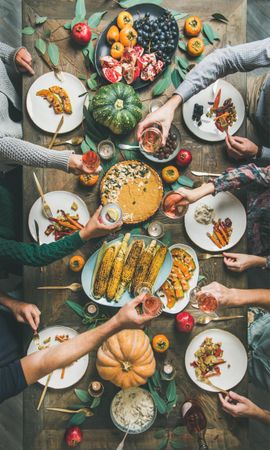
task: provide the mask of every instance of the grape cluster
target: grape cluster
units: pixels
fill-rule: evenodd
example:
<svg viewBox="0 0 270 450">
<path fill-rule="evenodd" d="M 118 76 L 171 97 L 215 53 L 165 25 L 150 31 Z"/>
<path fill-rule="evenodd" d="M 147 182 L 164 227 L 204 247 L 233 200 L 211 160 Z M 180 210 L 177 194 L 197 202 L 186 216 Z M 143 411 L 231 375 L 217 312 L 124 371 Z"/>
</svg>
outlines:
<svg viewBox="0 0 270 450">
<path fill-rule="evenodd" d="M 169 158 L 169 157 L 176 149 L 178 145 L 178 143 L 177 134 L 173 131 L 170 130 L 169 133 L 165 146 L 155 151 L 154 156 L 158 158 L 160 160 Z"/>
</svg>

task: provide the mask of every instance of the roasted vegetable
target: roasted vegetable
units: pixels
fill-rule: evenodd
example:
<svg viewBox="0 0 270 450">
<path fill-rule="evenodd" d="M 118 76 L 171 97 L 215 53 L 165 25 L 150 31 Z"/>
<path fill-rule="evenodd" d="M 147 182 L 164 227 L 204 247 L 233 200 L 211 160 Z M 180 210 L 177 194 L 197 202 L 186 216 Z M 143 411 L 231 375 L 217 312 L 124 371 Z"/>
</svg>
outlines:
<svg viewBox="0 0 270 450">
<path fill-rule="evenodd" d="M 111 245 L 105 252 L 97 272 L 96 278 L 94 284 L 93 291 L 95 298 L 100 298 L 105 295 L 108 283 L 109 278 L 114 260 L 116 249 L 114 245 Z"/>
<path fill-rule="evenodd" d="M 157 251 L 151 263 L 147 277 L 147 281 L 152 288 L 154 284 L 165 259 L 167 253 L 167 249 L 165 246 L 161 246 Z"/>
<path fill-rule="evenodd" d="M 63 111 L 63 106 L 61 100 L 53 93 L 48 89 L 43 89 L 36 92 L 37 97 L 38 96 L 40 96 L 47 100 L 53 108 L 55 113 L 57 114 L 61 114 Z"/>
<path fill-rule="evenodd" d="M 149 266 L 150 265 L 153 258 L 156 245 L 156 241 L 152 240 L 150 244 L 142 253 L 136 268 L 134 276 L 132 282 L 132 292 L 134 293 L 136 287 L 146 280 L 146 278 Z"/>
<path fill-rule="evenodd" d="M 135 240 L 131 245 L 128 254 L 122 273 L 120 283 L 118 287 L 115 299 L 117 301 L 119 300 L 130 283 L 132 279 L 141 253 L 144 247 L 144 241 L 140 240 Z"/>
<path fill-rule="evenodd" d="M 110 276 L 107 288 L 106 295 L 108 301 L 109 299 L 109 301 L 114 299 L 120 282 L 121 276 L 125 261 L 125 259 L 128 247 L 128 242 L 130 237 L 129 233 L 125 235 L 113 264 L 113 267 Z"/>
</svg>

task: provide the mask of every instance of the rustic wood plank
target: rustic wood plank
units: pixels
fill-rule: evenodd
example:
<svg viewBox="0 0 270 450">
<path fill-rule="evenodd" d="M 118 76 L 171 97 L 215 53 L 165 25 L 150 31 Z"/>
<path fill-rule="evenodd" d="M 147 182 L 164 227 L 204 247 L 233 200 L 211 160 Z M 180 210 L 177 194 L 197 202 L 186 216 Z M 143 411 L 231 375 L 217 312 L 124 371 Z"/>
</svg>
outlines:
<svg viewBox="0 0 270 450">
<path fill-rule="evenodd" d="M 174 325 L 174 316 L 164 315 L 152 322 L 151 329 L 155 333 L 165 330 L 171 342 L 169 357 L 173 360 L 177 368 L 177 390 L 181 398 L 197 398 L 204 406 L 208 420 L 207 438 L 210 450 L 247 448 L 247 422 L 239 423 L 221 411 L 217 396 L 200 390 L 187 377 L 184 366 L 184 357 L 186 348 L 189 342 L 202 329 L 196 326 L 189 336 L 178 335 Z M 36 287 L 43 284 L 66 284 L 80 280 L 80 276 L 69 272 L 67 265 L 68 257 L 45 268 L 43 273 L 34 268 L 24 268 L 24 285 L 25 297 L 37 303 L 42 312 L 42 327 L 57 324 L 63 324 L 73 327 L 81 332 L 85 330 L 78 317 L 63 304 L 69 297 L 83 305 L 88 299 L 83 293 L 70 294 L 65 292 L 36 291 Z M 63 439 L 67 417 L 58 413 L 46 412 L 46 406 L 58 406 L 66 407 L 77 402 L 73 389 L 62 391 L 48 391 L 42 410 L 37 414 L 36 407 L 42 388 L 35 384 L 24 393 L 24 450 L 56 450 L 66 448 Z M 206 20 L 213 12 L 220 11 L 231 20 L 228 25 L 216 24 L 222 41 L 214 45 L 221 47 L 228 44 L 236 44 L 245 41 L 246 7 L 246 0 L 206 0 L 203 5 L 199 0 L 191 1 L 183 0 L 180 7 L 174 0 L 165 0 L 164 6 L 197 14 Z M 111 450 L 117 446 L 122 436 L 113 426 L 109 416 L 109 405 L 116 388 L 107 382 L 101 406 L 96 410 L 95 416 L 83 423 L 84 439 L 80 449 Z M 221 171 L 231 164 L 226 156 L 223 143 L 204 143 L 193 137 L 183 124 L 181 111 L 177 110 L 175 121 L 181 132 L 183 147 L 191 148 L 193 155 L 192 169 L 202 170 Z M 49 0 L 42 2 L 35 0 L 28 0 L 24 3 L 23 14 L 23 24 L 28 24 L 29 17 L 35 14 L 46 15 L 50 18 L 46 26 L 53 30 L 73 17 L 75 1 L 59 0 Z M 83 198 L 92 214 L 98 205 L 98 185 L 89 193 L 79 188 L 76 177 L 51 170 L 38 169 L 37 173 L 46 191 L 61 189 L 74 192 Z M 142 435 L 129 437 L 127 443 L 129 450 L 155 450 L 158 444 L 154 436 L 155 429 L 164 425 L 170 430 L 180 422 L 180 400 L 168 421 L 163 417 L 158 417 L 155 427 Z M 216 280 L 228 286 L 246 287 L 245 276 L 227 271 L 221 260 L 209 260 L 200 263 L 200 273 L 205 275 L 209 282 Z M 63 69 L 77 75 L 79 72 L 89 74 L 84 65 L 80 52 L 75 51 L 67 38 L 58 42 L 61 52 L 61 65 Z M 38 196 L 33 186 L 31 168 L 24 168 L 24 233 L 25 241 L 30 241 L 27 225 L 29 209 Z M 50 137 L 35 127 L 24 109 L 24 139 L 43 145 L 47 145 Z M 176 223 L 166 219 L 158 212 L 155 216 L 164 222 L 166 229 L 172 234 L 172 243 L 181 242 L 190 244 L 182 220 Z M 109 9 L 106 20 L 101 23 L 100 28 L 120 11 L 114 3 L 103 0 L 86 0 L 87 15 L 94 11 Z M 246 319 L 239 321 L 224 322 L 219 326 L 235 334 L 246 344 Z M 35 78 L 49 70 L 38 56 L 34 48 L 34 37 L 25 37 L 24 43 L 32 53 L 36 73 Z M 95 361 L 95 353 L 91 353 L 87 373 L 78 385 L 82 389 L 86 388 L 90 379 L 96 378 Z M 235 86 L 245 95 L 246 83 L 245 74 L 237 74 L 230 78 Z M 182 436 L 188 449 L 197 449 L 197 442 L 186 433 Z M 88 243 L 80 250 L 86 258 L 94 251 L 96 243 Z M 247 378 L 245 377 L 237 388 L 237 392 L 247 395 Z M 23 86 L 24 98 L 34 79 L 25 77 Z M 54 39 L 62 39 L 68 34 L 60 27 L 54 34 Z M 152 87 L 141 93 L 143 99 L 150 99 Z M 245 251 L 245 238 L 236 247 L 236 251 Z M 196 317 L 199 313 L 189 306 L 188 309 Z M 148 110 L 148 101 L 144 101 L 144 115 Z M 81 128 L 70 135 L 83 133 Z M 245 124 L 240 133 L 245 134 Z M 190 176 L 190 168 L 185 173 Z M 238 307 L 235 312 L 243 312 Z"/>
</svg>

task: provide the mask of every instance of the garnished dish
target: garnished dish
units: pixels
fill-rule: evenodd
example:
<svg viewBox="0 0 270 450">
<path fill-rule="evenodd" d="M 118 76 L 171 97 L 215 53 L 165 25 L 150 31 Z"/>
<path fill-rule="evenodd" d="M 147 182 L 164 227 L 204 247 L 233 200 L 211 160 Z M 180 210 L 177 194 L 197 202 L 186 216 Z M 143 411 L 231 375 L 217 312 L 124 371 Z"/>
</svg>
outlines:
<svg viewBox="0 0 270 450">
<path fill-rule="evenodd" d="M 224 99 L 223 105 L 220 106 L 221 96 L 222 92 L 220 88 L 214 100 L 213 106 L 209 110 L 206 115 L 207 117 L 214 118 L 215 125 L 219 131 L 224 132 L 237 121 L 237 114 L 235 106 L 231 98 Z"/>
<path fill-rule="evenodd" d="M 194 215 L 194 219 L 200 224 L 202 224 L 207 225 L 211 223 L 214 216 L 214 209 L 209 206 L 205 204 L 200 204 L 202 205 L 198 205 L 195 211 Z"/>
<path fill-rule="evenodd" d="M 55 113 L 58 114 L 64 113 L 69 114 L 73 113 L 72 112 L 72 107 L 69 95 L 68 95 L 67 91 L 59 86 L 55 85 L 56 86 L 52 86 L 47 89 L 42 89 L 36 92 L 36 95 L 42 97 L 49 102 L 49 107 L 52 107 Z"/>
<path fill-rule="evenodd" d="M 231 235 L 233 230 L 232 226 L 232 222 L 230 218 L 227 217 L 225 220 L 220 219 L 220 218 L 216 221 L 217 220 L 212 220 L 213 228 L 213 232 L 211 233 L 207 232 L 207 235 L 216 246 L 220 249 L 221 249 L 229 244 Z"/>
<path fill-rule="evenodd" d="M 114 398 L 111 404 L 111 417 L 114 423 L 121 431 L 126 432 L 129 428 L 129 433 L 136 434 L 143 432 L 150 428 L 155 420 L 157 412 L 152 396 L 149 392 L 141 388 L 135 387 L 119 391 Z"/>
<path fill-rule="evenodd" d="M 132 224 L 141 222 L 150 218 L 158 210 L 163 194 L 163 188 L 161 180 L 156 171 L 144 163 L 137 161 L 122 161 L 114 166 L 107 172 L 102 181 L 100 186 L 101 192 L 101 201 L 103 205 L 110 203 L 117 203 L 122 211 L 124 223 Z"/>
<path fill-rule="evenodd" d="M 47 226 L 44 232 L 46 236 L 54 235 L 55 242 L 65 236 L 72 234 L 77 231 L 81 230 L 84 226 L 79 223 L 79 214 L 74 214 L 72 215 L 62 210 L 57 210 L 57 217 L 50 217 L 48 220 L 53 223 Z M 75 212 L 78 207 L 75 202 L 71 205 L 71 209 Z"/>
<path fill-rule="evenodd" d="M 227 362 L 223 359 L 223 351 L 221 342 L 214 343 L 212 337 L 206 337 L 194 355 L 195 359 L 191 364 L 192 367 L 194 367 L 197 379 L 201 381 L 205 378 L 209 378 L 215 376 L 221 376 L 221 370 L 219 366 Z"/>
</svg>

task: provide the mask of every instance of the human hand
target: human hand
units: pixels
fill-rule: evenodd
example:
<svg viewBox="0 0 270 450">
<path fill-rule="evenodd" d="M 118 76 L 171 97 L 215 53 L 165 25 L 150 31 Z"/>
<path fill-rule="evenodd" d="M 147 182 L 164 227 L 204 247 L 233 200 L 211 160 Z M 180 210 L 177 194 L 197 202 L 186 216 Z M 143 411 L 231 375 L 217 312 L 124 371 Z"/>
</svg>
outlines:
<svg viewBox="0 0 270 450">
<path fill-rule="evenodd" d="M 85 174 L 91 174 L 95 173 L 99 174 L 102 169 L 101 165 L 94 171 L 85 165 L 82 158 L 82 155 L 72 154 L 71 154 L 69 158 L 68 164 L 70 172 L 76 175 Z"/>
<path fill-rule="evenodd" d="M 136 309 L 141 303 L 146 294 L 142 294 L 126 304 L 119 310 L 115 317 L 118 325 L 121 329 L 144 328 L 142 327 L 154 317 L 144 313 L 140 314 Z"/>
<path fill-rule="evenodd" d="M 101 222 L 100 223 L 99 217 L 102 207 L 103 206 L 100 206 L 89 220 L 88 222 L 82 230 L 80 230 L 80 237 L 84 240 L 105 236 L 113 231 L 116 231 L 120 229 L 122 225 L 122 222 L 118 222 L 109 226 L 105 225 Z"/>
<path fill-rule="evenodd" d="M 32 67 L 32 59 L 31 55 L 25 48 L 21 48 L 16 54 L 15 57 L 15 62 L 18 69 L 22 72 L 27 72 L 31 75 L 34 75 L 35 73 Z"/>
<path fill-rule="evenodd" d="M 237 418 L 242 417 L 256 418 L 256 419 L 260 418 L 261 412 L 261 408 L 260 408 L 244 396 L 241 396 L 234 392 L 230 391 L 228 396 L 224 398 L 222 394 L 218 394 L 222 405 L 222 409 L 226 412 Z M 237 402 L 236 404 L 231 402 Z"/>
<path fill-rule="evenodd" d="M 264 257 L 260 257 L 253 255 L 244 254 L 236 253 L 229 253 L 223 252 L 224 258 L 224 262 L 228 269 L 232 271 L 238 272 L 242 272 L 253 266 L 265 266 L 266 262 L 266 258 Z"/>
<path fill-rule="evenodd" d="M 203 293 L 201 292 L 206 292 L 213 295 L 217 300 L 219 306 L 225 306 L 223 307 L 232 306 L 236 306 L 235 295 L 234 289 L 232 289 L 228 288 L 217 282 L 213 282 L 203 287 L 202 287 L 200 292 L 198 294 Z"/>
<path fill-rule="evenodd" d="M 137 129 L 137 138 L 139 142 L 140 142 L 143 131 L 147 128 L 155 123 L 159 123 L 162 128 L 162 146 L 165 145 L 174 116 L 175 109 L 182 101 L 182 97 L 175 95 L 161 107 L 155 111 L 147 115 L 145 119 L 139 122 Z"/>
<path fill-rule="evenodd" d="M 34 331 L 37 331 L 38 327 L 39 327 L 40 319 L 41 312 L 40 311 L 36 305 L 18 301 L 14 301 L 11 308 L 12 312 L 14 315 L 17 321 L 21 323 L 28 323 Z"/>
<path fill-rule="evenodd" d="M 225 139 L 227 146 L 227 152 L 228 156 L 236 160 L 241 160 L 248 159 L 248 158 L 256 156 L 256 155 L 258 151 L 258 146 L 254 143 L 248 139 L 246 138 L 236 136 L 232 137 L 228 133 Z"/>
</svg>

